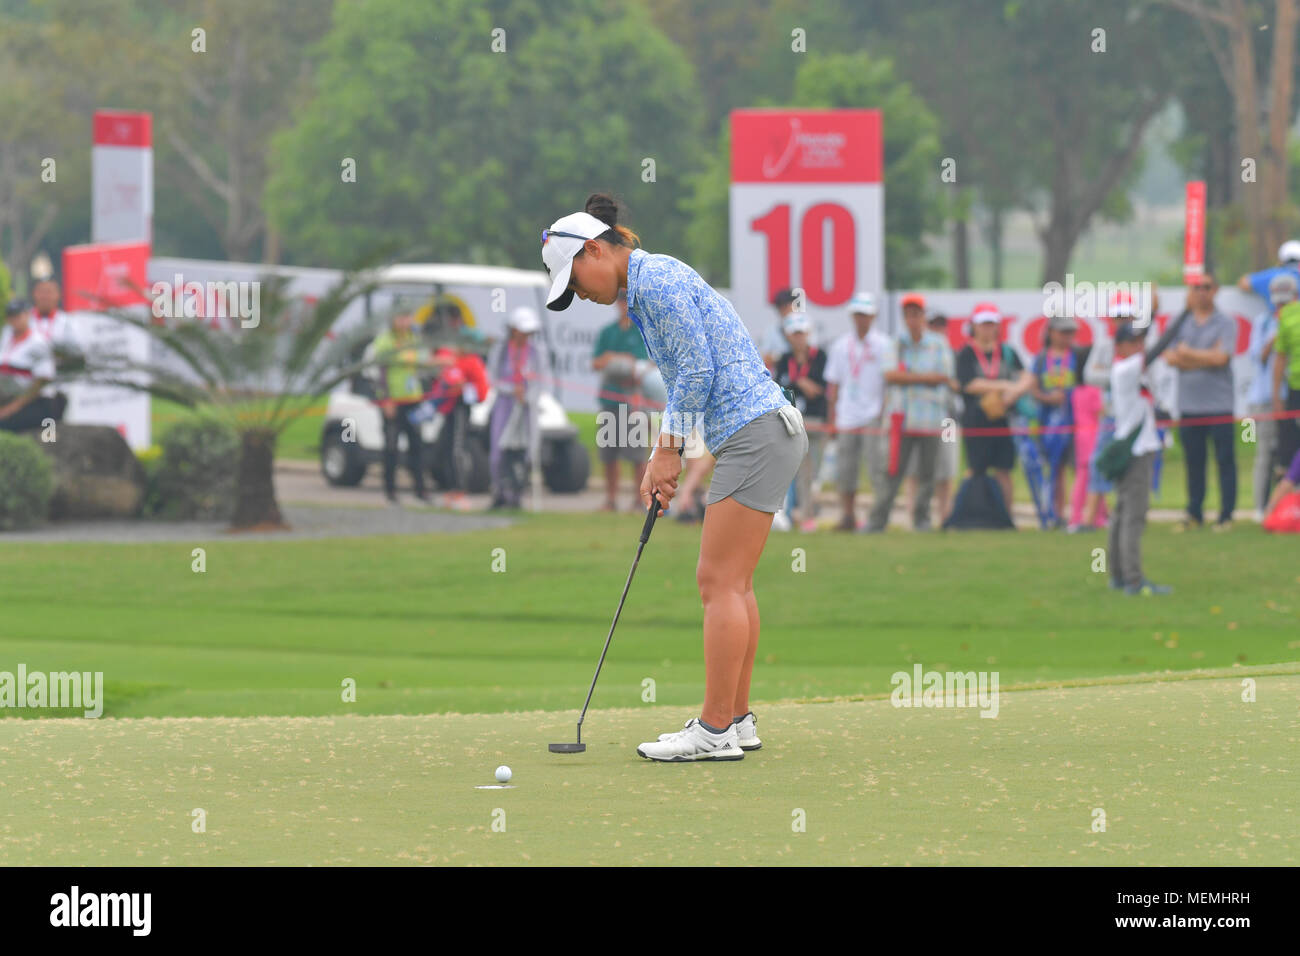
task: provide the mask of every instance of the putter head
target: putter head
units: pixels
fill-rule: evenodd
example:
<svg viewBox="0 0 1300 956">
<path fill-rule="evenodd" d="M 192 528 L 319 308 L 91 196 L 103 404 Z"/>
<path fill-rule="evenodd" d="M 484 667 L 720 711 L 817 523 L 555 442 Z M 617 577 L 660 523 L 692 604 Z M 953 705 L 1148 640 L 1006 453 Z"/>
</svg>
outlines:
<svg viewBox="0 0 1300 956">
<path fill-rule="evenodd" d="M 549 745 L 549 751 L 555 753 L 578 753 L 585 752 L 587 746 L 583 743 L 553 743 Z"/>
</svg>

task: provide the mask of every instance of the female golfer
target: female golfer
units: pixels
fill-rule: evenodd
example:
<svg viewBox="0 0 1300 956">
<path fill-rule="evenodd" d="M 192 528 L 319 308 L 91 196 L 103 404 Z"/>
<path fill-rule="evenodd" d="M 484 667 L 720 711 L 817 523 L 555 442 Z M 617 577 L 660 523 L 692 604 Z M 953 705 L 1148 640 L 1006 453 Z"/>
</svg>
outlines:
<svg viewBox="0 0 1300 956">
<path fill-rule="evenodd" d="M 769 375 L 753 341 L 730 303 L 686 264 L 669 256 L 644 252 L 635 233 L 617 223 L 617 203 L 608 195 L 592 194 L 582 212 L 563 217 L 542 234 L 543 260 L 552 279 L 547 308 L 557 311 L 568 308 L 574 295 L 604 305 L 613 305 L 620 289 L 626 289 L 627 307 L 664 379 L 669 397 L 640 493 L 647 510 L 657 493 L 661 517 L 675 493 L 682 462 L 678 451 L 695 426 L 716 460 L 704 518 L 697 581 L 704 609 L 705 700 L 699 717 L 689 720 L 684 729 L 638 746 L 638 755 L 660 761 L 737 760 L 761 746 L 749 706 L 750 684 L 761 622 L 753 588 L 753 573 L 777 511 L 808 449 L 808 440 L 801 417 Z"/>
</svg>

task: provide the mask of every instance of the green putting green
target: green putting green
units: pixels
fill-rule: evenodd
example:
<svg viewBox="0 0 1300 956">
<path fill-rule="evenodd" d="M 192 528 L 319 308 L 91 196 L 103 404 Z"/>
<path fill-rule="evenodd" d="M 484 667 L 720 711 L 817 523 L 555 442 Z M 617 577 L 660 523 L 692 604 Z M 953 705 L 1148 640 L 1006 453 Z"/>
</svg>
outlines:
<svg viewBox="0 0 1300 956">
<path fill-rule="evenodd" d="M 1253 669 L 1256 701 L 1242 701 L 1244 669 L 1181 679 L 1001 692 L 997 718 L 984 719 L 977 708 L 896 708 L 887 700 L 756 706 L 764 748 L 730 764 L 662 764 L 636 757 L 636 743 L 678 726 L 688 709 L 656 705 L 591 712 L 584 727 L 588 750 L 580 755 L 550 755 L 547 742 L 572 739 L 572 715 L 549 712 L 385 717 L 0 721 L 0 865 L 617 864 L 1295 865 L 1300 859 L 1293 800 L 1300 678 L 1295 667 Z M 514 770 L 511 789 L 486 789 L 500 763 Z"/>
</svg>

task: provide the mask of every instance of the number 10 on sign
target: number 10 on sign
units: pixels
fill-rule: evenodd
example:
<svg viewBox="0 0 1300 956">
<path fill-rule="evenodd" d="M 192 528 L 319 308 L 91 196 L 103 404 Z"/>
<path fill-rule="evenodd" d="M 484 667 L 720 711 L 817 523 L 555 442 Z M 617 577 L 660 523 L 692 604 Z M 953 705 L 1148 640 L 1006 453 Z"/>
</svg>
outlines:
<svg viewBox="0 0 1300 956">
<path fill-rule="evenodd" d="M 855 186 L 839 184 L 835 186 L 784 184 L 733 184 L 731 216 L 736 260 L 732 264 L 732 287 L 760 283 L 750 294 L 760 292 L 767 303 L 780 288 L 802 288 L 808 305 L 833 308 L 845 304 L 857 290 L 877 291 L 883 288 L 882 250 L 870 248 L 860 237 L 873 235 L 881 213 L 881 191 L 878 185 Z"/>
</svg>

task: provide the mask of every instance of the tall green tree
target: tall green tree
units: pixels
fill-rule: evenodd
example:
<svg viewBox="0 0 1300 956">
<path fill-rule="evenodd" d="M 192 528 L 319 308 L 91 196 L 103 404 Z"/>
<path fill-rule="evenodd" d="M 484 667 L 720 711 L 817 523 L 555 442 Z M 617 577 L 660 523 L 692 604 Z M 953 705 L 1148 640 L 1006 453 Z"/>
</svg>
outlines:
<svg viewBox="0 0 1300 956">
<path fill-rule="evenodd" d="M 790 103 L 756 103 L 799 108 L 879 108 L 883 111 L 885 204 L 886 284 L 892 289 L 940 282 L 943 270 L 927 261 L 924 236 L 942 225 L 943 199 L 939 186 L 939 140 L 937 120 L 908 84 L 898 80 L 891 61 L 858 53 L 810 57 L 800 62 Z M 688 234 L 690 262 L 713 281 L 729 285 L 727 233 L 730 177 L 730 143 L 728 122 L 724 120 L 716 147 L 707 166 L 693 178 L 693 193 L 682 205 L 693 226 Z"/>
<path fill-rule="evenodd" d="M 1226 176 L 1218 180 L 1228 186 L 1232 200 L 1241 204 L 1255 266 L 1273 263 L 1278 246 L 1300 222 L 1296 208 L 1290 204 L 1288 187 L 1289 135 L 1295 121 L 1300 87 L 1296 75 L 1300 62 L 1295 49 L 1300 36 L 1300 3 L 1293 0 L 1162 0 L 1161 4 L 1184 15 L 1200 28 L 1223 87 L 1212 94 L 1220 98 L 1225 91 L 1231 108 L 1218 116 L 1221 133 L 1231 117 L 1232 163 L 1224 163 Z"/>
<path fill-rule="evenodd" d="M 952 238 L 953 276 L 957 287 L 969 287 L 972 281 L 969 259 L 977 210 L 983 210 L 988 225 L 984 238 L 991 253 L 990 287 L 1001 287 L 1002 223 L 1007 212 L 1032 205 L 1036 189 L 1030 165 L 1046 158 L 1037 145 L 1024 110 L 1009 107 L 1010 91 L 1023 82 L 1006 56 L 989 54 L 1002 44 L 1004 27 L 998 9 L 983 0 L 966 4 L 960 17 L 947 4 L 893 0 L 880 6 L 879 19 L 900 76 L 910 82 L 937 116 L 947 174 L 937 187 L 947 194 L 947 217 Z"/>
<path fill-rule="evenodd" d="M 359 0 L 338 6 L 333 28 L 322 43 L 313 100 L 275 141 L 275 169 L 265 195 L 268 212 L 299 260 L 327 263 L 341 260 L 356 250 L 389 238 L 428 249 L 432 258 L 538 267 L 541 229 L 560 216 L 578 209 L 593 189 L 611 190 L 631 207 L 630 222 L 655 250 L 681 254 L 685 227 L 676 214 L 688 177 L 701 162 L 700 110 L 691 67 L 673 43 L 656 29 L 641 5 L 630 0 L 575 0 L 558 22 L 527 0 L 484 4 L 467 0 L 446 0 L 435 8 L 399 0 Z"/>
<path fill-rule="evenodd" d="M 77 122 L 81 136 L 77 152 L 88 161 L 90 116 L 98 106 L 142 110 L 153 114 L 156 188 L 155 247 L 183 255 L 214 254 L 238 260 L 275 256 L 274 240 L 268 244 L 262 204 L 271 135 L 288 123 L 303 94 L 312 64 L 306 52 L 328 29 L 334 0 L 299 0 L 284 4 L 242 0 L 36 0 L 31 28 L 37 42 L 32 55 L 40 88 L 64 92 L 56 122 Z"/>
<path fill-rule="evenodd" d="M 807 60 L 797 74 L 793 105 L 804 107 L 839 108 L 879 108 L 883 114 L 885 184 L 886 286 L 892 288 L 940 283 L 943 269 L 928 263 L 924 237 L 942 225 L 943 196 L 939 188 L 940 148 L 938 120 L 909 84 L 899 79 L 892 60 L 861 54 L 842 54 Z"/>
<path fill-rule="evenodd" d="M 1007 39 L 1002 49 L 1021 81 L 1008 95 L 1017 95 L 1013 106 L 1023 111 L 1032 141 L 1024 147 L 1041 151 L 1033 163 L 1034 182 L 1043 192 L 1035 227 L 1043 250 L 1042 281 L 1063 281 L 1076 244 L 1096 216 L 1122 220 L 1130 214 L 1126 192 L 1141 167 L 1142 143 L 1149 124 L 1166 104 L 1172 92 L 1170 61 L 1186 54 L 1164 46 L 1159 17 L 1150 17 L 1130 0 L 1058 0 L 1051 5 L 1013 0 L 999 10 Z"/>
<path fill-rule="evenodd" d="M 26 19 L 11 19 L 0 13 L 0 144 L 0 249 L 12 266 L 18 289 L 26 289 L 30 262 L 61 218 L 71 215 L 89 219 L 90 112 L 77 85 L 67 73 L 59 73 L 57 60 L 50 55 L 50 28 L 29 12 Z"/>
</svg>

